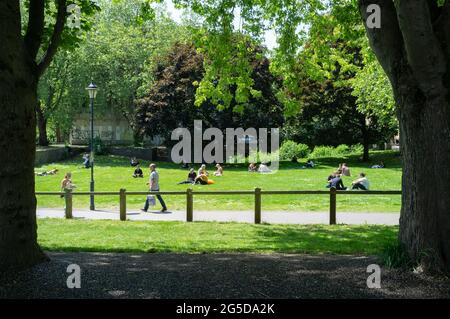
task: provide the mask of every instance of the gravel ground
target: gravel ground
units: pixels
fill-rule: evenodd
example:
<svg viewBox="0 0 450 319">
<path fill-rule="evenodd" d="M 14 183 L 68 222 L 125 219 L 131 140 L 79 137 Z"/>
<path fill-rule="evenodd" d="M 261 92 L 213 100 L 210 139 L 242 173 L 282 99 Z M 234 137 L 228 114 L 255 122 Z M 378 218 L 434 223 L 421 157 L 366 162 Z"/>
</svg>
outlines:
<svg viewBox="0 0 450 319">
<path fill-rule="evenodd" d="M 368 275 L 366 271 L 368 264 L 378 263 L 375 257 L 340 256 L 332 255 L 242 254 L 130 254 L 108 253 L 49 253 L 51 261 L 39 265 L 27 271 L 0 276 L 0 298 L 419 298 L 450 298 L 450 280 L 445 278 L 433 278 L 419 274 L 381 268 L 381 289 L 368 289 L 366 283 Z M 66 285 L 68 264 L 78 264 L 81 268 L 81 289 L 68 289 Z"/>
</svg>

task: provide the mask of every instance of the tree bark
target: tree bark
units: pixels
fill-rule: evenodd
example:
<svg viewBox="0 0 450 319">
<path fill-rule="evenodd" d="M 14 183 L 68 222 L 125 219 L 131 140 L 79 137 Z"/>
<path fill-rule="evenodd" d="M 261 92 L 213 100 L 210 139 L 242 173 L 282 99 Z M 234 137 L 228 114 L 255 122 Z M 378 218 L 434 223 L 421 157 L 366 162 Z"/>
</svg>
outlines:
<svg viewBox="0 0 450 319">
<path fill-rule="evenodd" d="M 34 69 L 35 63 L 26 50 L 21 35 L 19 1 L 0 1 L 0 41 L 2 45 L 0 52 L 0 105 L 2 110 L 0 114 L 0 161 L 2 165 L 0 172 L 0 272 L 11 268 L 19 269 L 28 267 L 46 259 L 46 257 L 39 247 L 37 241 L 36 206 L 34 175 L 36 125 L 35 107 L 37 103 L 36 91 L 37 87 L 37 77 Z"/>
<path fill-rule="evenodd" d="M 425 98 L 412 84 L 408 89 L 404 90 L 397 87 L 396 92 L 399 109 L 399 119 L 401 132 L 400 141 L 402 148 L 403 173 L 402 180 L 402 202 L 399 239 L 406 247 L 412 259 L 422 264 L 426 270 L 450 272 L 450 142 L 449 117 L 450 101 L 446 95 L 432 99 Z"/>
<path fill-rule="evenodd" d="M 395 96 L 400 127 L 401 154 L 403 163 L 402 190 L 402 202 L 399 239 L 413 260 L 420 263 L 426 271 L 450 272 L 450 50 L 449 23 L 450 4 L 448 0 L 439 12 L 435 12 L 429 6 L 429 1 L 421 0 L 401 0 L 394 2 L 390 0 L 360 0 L 360 11 L 365 23 L 367 16 L 366 8 L 370 4 L 377 4 L 381 6 L 382 29 L 371 29 L 366 26 L 370 44 L 391 82 Z"/>
<path fill-rule="evenodd" d="M 369 158 L 369 154 L 370 142 L 368 129 L 366 121 L 366 117 L 363 115 L 361 115 L 360 118 L 361 131 L 363 150 L 363 156 L 362 160 L 365 162 L 368 162 L 370 157 Z"/>
<path fill-rule="evenodd" d="M 36 109 L 37 119 L 37 124 L 39 136 L 38 137 L 38 144 L 41 146 L 48 146 L 49 144 L 47 133 L 47 120 L 43 111 L 38 102 Z"/>
</svg>

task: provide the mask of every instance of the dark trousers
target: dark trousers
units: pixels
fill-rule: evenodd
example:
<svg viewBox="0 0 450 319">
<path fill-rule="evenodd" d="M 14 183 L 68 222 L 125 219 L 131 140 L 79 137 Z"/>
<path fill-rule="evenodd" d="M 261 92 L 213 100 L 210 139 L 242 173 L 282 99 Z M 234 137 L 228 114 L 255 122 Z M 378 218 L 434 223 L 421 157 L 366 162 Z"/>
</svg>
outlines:
<svg viewBox="0 0 450 319">
<path fill-rule="evenodd" d="M 162 197 L 158 194 L 157 196 L 156 194 L 156 197 L 160 203 L 163 209 L 167 210 L 166 204 L 165 203 Z M 148 210 L 149 206 L 149 202 L 148 197 L 145 202 L 144 209 L 146 211 Z M 156 190 L 154 191 L 158 191 L 160 190 Z"/>
<path fill-rule="evenodd" d="M 367 190 L 365 186 L 360 183 L 357 183 L 353 185 L 352 189 L 356 189 L 365 190 L 363 191 Z"/>
</svg>

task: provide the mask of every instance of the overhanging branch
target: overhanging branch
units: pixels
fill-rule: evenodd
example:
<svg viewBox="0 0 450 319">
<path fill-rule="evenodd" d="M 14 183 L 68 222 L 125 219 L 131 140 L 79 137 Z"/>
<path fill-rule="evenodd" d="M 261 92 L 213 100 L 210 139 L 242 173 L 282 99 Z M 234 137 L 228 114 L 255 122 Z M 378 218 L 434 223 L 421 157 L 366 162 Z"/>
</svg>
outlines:
<svg viewBox="0 0 450 319">
<path fill-rule="evenodd" d="M 402 35 L 399 26 L 395 8 L 392 0 L 359 0 L 359 11 L 364 23 L 369 40 L 370 45 L 381 65 L 390 79 L 391 83 L 398 83 L 399 66 L 404 54 Z M 375 4 L 379 6 L 381 10 L 381 28 L 369 28 L 366 22 L 370 14 L 367 11 L 368 5 Z"/>
<path fill-rule="evenodd" d="M 39 63 L 37 69 L 38 77 L 42 74 L 50 64 L 53 58 L 57 51 L 57 49 L 61 40 L 61 36 L 63 31 L 66 20 L 66 0 L 56 0 L 57 4 L 57 15 L 56 20 L 51 38 L 47 49 L 43 57 Z"/>
<path fill-rule="evenodd" d="M 403 36 L 405 49 L 406 50 L 408 62 L 411 67 L 412 72 L 424 94 L 433 96 L 440 93 L 443 88 L 442 78 L 446 71 L 446 61 L 443 49 L 435 33 L 433 26 L 432 19 L 428 5 L 427 0 L 401 0 L 396 2 L 398 20 L 401 32 Z"/>
<path fill-rule="evenodd" d="M 43 30 L 44 26 L 44 0 L 30 0 L 29 9 L 29 14 L 27 31 L 24 39 L 28 52 L 30 56 L 33 60 L 35 59 L 42 41 Z"/>
</svg>

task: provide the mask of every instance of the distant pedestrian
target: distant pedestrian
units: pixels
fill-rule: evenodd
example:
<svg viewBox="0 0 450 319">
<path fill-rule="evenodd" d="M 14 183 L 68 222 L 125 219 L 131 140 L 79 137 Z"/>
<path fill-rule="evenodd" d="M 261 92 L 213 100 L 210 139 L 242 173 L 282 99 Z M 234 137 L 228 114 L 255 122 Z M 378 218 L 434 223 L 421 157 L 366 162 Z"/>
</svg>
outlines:
<svg viewBox="0 0 450 319">
<path fill-rule="evenodd" d="M 150 173 L 149 184 L 148 182 L 150 192 L 157 192 L 160 190 L 159 185 L 159 175 L 157 171 L 156 170 L 156 164 L 153 163 L 149 165 Z M 156 196 L 160 203 L 162 207 L 161 213 L 167 211 L 167 208 L 165 203 L 161 195 L 157 194 Z M 143 207 L 142 211 L 147 212 L 148 208 L 150 204 L 150 200 L 149 197 L 147 197 L 144 208 Z"/>
<path fill-rule="evenodd" d="M 72 176 L 70 172 L 67 172 L 64 177 L 62 181 L 61 182 L 61 190 L 62 192 L 66 192 L 68 190 L 73 190 L 76 186 L 72 183 L 71 176 Z M 65 196 L 63 195 L 61 195 L 61 198 Z"/>
</svg>

